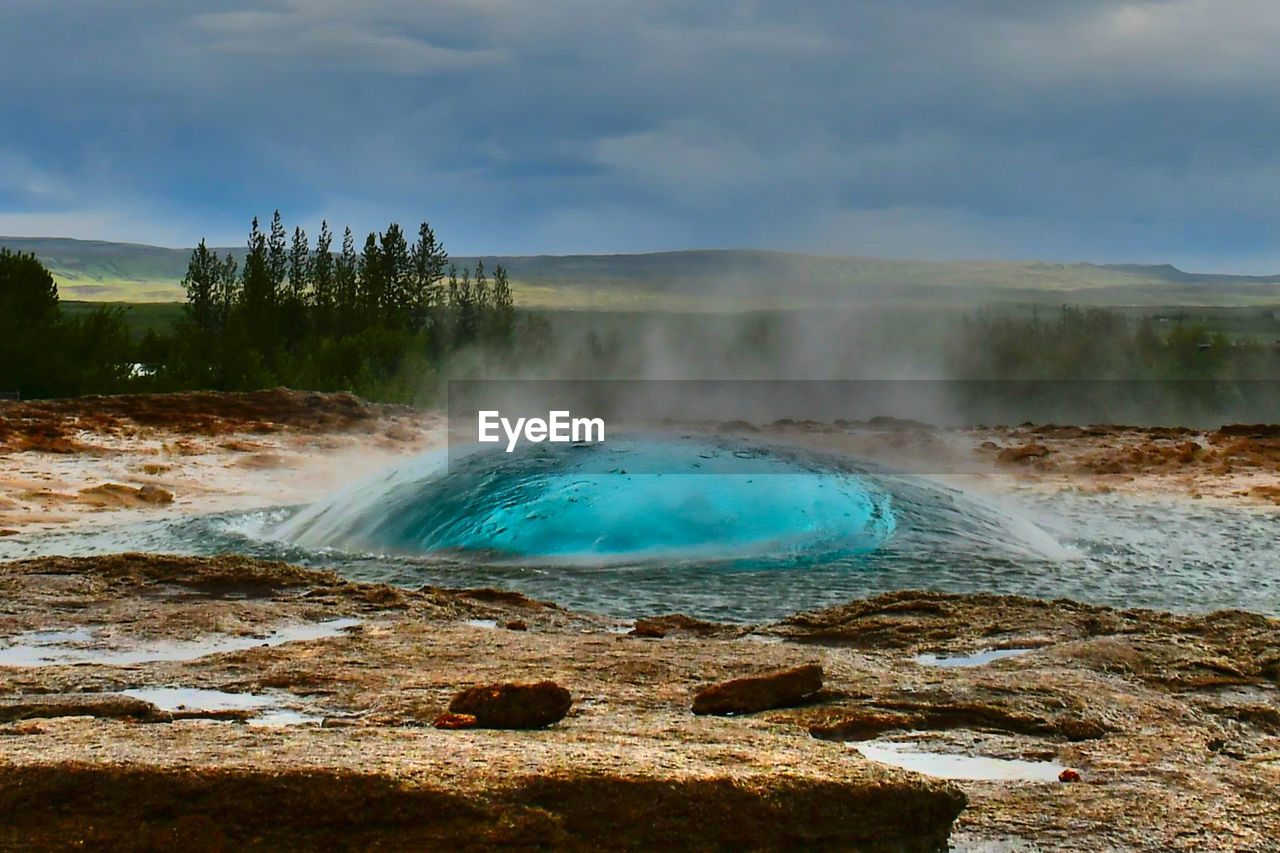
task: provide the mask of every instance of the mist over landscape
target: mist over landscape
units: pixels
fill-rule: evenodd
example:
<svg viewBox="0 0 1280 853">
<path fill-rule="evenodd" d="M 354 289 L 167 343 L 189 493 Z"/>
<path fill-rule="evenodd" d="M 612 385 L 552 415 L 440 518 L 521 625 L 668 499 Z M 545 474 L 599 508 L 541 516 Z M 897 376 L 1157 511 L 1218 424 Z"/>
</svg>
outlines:
<svg viewBox="0 0 1280 853">
<path fill-rule="evenodd" d="M 614 853 L 1273 853 L 1280 851 L 1280 23 L 1276 0 L 258 0 L 4 0 L 0 5 L 0 731 L 0 850 L 18 853 L 410 851 Z"/>
</svg>

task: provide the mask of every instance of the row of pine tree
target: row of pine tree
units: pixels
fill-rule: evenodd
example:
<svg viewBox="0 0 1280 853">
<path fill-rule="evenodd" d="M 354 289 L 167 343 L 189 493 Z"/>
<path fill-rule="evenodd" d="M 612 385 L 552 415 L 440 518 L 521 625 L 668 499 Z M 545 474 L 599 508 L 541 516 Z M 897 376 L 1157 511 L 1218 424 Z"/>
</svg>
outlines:
<svg viewBox="0 0 1280 853">
<path fill-rule="evenodd" d="M 360 251 L 350 228 L 345 229 L 338 247 L 326 222 L 312 244 L 302 227 L 293 229 L 291 241 L 278 210 L 265 231 L 254 218 L 244 252 L 218 253 L 203 241 L 193 250 L 184 284 L 187 293 L 186 320 L 173 335 L 151 334 L 141 342 L 142 361 L 160 365 L 152 383 L 158 388 L 200 387 L 233 390 L 279 385 L 320 390 L 352 390 L 370 398 L 409 401 L 439 383 L 457 354 L 467 351 L 467 362 L 510 359 L 518 351 L 534 350 L 547 333 L 540 323 L 525 316 L 518 326 L 508 274 L 500 265 L 490 273 L 481 262 L 459 271 L 428 223 L 422 223 L 412 244 L 398 224 L 368 235 Z"/>
<path fill-rule="evenodd" d="M 482 261 L 459 272 L 428 223 L 422 223 L 412 245 L 399 225 L 392 222 L 383 233 L 369 233 L 359 254 L 350 228 L 345 229 L 339 251 L 334 251 L 328 223 L 322 223 L 314 248 L 302 227 L 295 228 L 290 242 L 278 210 L 266 233 L 254 217 L 242 265 L 230 251 L 222 258 L 202 241 L 193 251 L 185 280 L 190 322 L 197 334 L 219 336 L 239 319 L 251 340 L 265 344 L 263 350 L 291 349 L 308 337 L 347 337 L 373 329 L 424 333 L 436 354 L 471 344 L 508 345 L 514 330 L 515 311 L 507 272 L 499 264 L 490 278 Z"/>
</svg>

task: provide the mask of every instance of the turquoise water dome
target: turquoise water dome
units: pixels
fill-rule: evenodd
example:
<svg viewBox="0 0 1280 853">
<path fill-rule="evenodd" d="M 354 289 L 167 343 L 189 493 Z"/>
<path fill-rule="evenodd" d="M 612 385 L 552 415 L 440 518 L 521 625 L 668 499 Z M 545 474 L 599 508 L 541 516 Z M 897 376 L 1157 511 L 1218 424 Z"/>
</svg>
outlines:
<svg viewBox="0 0 1280 853">
<path fill-rule="evenodd" d="M 606 443 L 578 445 L 527 444 L 510 454 L 491 447 L 454 450 L 452 460 L 437 454 L 343 492 L 330 501 L 305 510 L 287 524 L 283 535 L 303 545 L 414 554 L 461 552 L 487 558 L 612 563 L 667 559 L 767 559 L 772 562 L 873 551 L 892 535 L 897 523 L 889 495 L 855 472 L 837 469 L 809 455 L 700 438 L 639 435 L 611 438 Z"/>
</svg>

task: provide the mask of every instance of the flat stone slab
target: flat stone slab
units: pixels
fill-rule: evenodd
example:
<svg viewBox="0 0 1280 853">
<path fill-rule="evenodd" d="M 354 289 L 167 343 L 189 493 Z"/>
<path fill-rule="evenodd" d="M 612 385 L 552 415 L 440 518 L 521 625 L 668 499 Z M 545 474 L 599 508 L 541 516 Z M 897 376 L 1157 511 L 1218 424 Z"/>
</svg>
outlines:
<svg viewBox="0 0 1280 853">
<path fill-rule="evenodd" d="M 74 693 L 70 694 L 47 694 L 0 696 L 0 722 L 11 722 L 34 719 L 83 716 L 122 720 L 126 719 L 149 720 L 161 716 L 159 709 L 152 703 L 126 695 L 107 693 Z"/>
</svg>

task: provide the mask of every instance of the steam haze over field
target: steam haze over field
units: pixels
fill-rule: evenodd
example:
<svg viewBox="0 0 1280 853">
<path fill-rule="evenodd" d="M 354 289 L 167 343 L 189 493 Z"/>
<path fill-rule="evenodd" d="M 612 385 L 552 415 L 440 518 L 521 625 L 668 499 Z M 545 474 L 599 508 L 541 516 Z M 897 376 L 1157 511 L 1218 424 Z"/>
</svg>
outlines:
<svg viewBox="0 0 1280 853">
<path fill-rule="evenodd" d="M 1036 851 L 1276 853 L 1280 812 L 1280 0 L 0 0 L 0 850 L 549 850 L 559 853 Z"/>
<path fill-rule="evenodd" d="M 9 82 L 0 145 L 0 235 L 85 237 L 188 248 L 204 236 L 214 245 L 242 245 L 247 219 L 279 208 L 314 234 L 321 219 L 352 226 L 359 235 L 393 220 L 445 222 L 441 237 L 459 255 L 529 255 L 742 247 L 920 259 L 992 258 L 1174 264 L 1186 270 L 1260 274 L 1280 272 L 1274 229 L 1280 170 L 1277 152 L 1280 8 L 1267 0 L 1047 0 L 1040 2 L 905 0 L 862 2 L 558 2 L 372 0 L 356 5 L 317 0 L 241 4 L 146 0 L 122 4 L 9 0 L 0 11 L 0 75 Z"/>
</svg>

